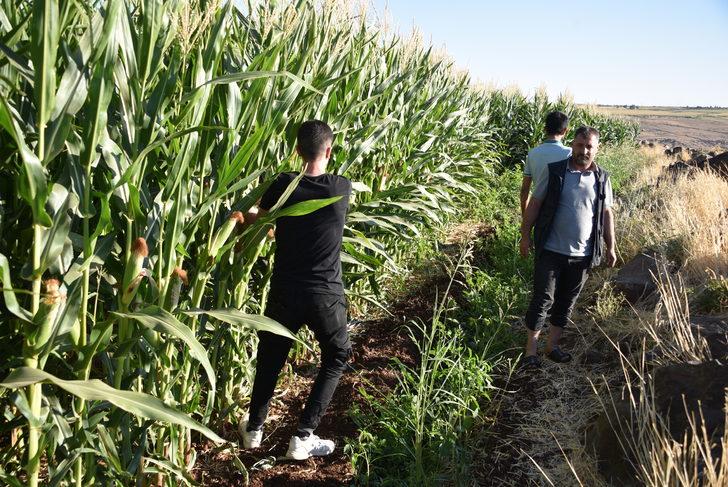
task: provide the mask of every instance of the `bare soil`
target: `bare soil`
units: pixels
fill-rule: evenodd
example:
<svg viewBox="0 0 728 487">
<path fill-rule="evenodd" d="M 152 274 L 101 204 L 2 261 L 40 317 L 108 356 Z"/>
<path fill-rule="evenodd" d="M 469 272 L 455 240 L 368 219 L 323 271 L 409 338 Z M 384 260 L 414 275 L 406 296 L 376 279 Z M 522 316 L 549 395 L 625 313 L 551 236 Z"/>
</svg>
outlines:
<svg viewBox="0 0 728 487">
<path fill-rule="evenodd" d="M 728 150 L 728 109 L 722 108 L 704 109 L 673 107 L 646 107 L 630 108 L 610 106 L 597 106 L 595 110 L 612 115 L 635 120 L 641 124 L 640 139 L 670 146 L 679 146 L 702 150 L 708 150 L 721 148 Z"/>
<path fill-rule="evenodd" d="M 561 344 L 562 348 L 572 354 L 572 362 L 565 364 L 554 363 L 544 356 L 543 348 L 547 333 L 543 332 L 540 347 L 541 368 L 535 369 L 518 368 L 510 374 L 503 374 L 500 379 L 500 392 L 493 402 L 494 425 L 484 425 L 482 431 L 472 433 L 479 440 L 475 451 L 480 453 L 474 461 L 477 465 L 475 483 L 480 486 L 529 486 L 604 487 L 608 485 L 600 474 L 598 463 L 586 440 L 587 430 L 602 409 L 593 387 L 600 388 L 607 380 L 612 386 L 620 376 L 618 352 L 605 336 L 605 331 L 624 350 L 634 348 L 632 341 L 615 323 L 612 330 L 607 330 L 590 316 L 589 310 L 597 299 L 596 292 L 607 278 L 609 271 L 591 276 L 574 313 L 574 323 L 565 329 Z M 623 318 L 628 320 L 633 312 L 625 309 Z M 523 323 L 513 323 L 515 331 L 523 328 Z"/>
<path fill-rule="evenodd" d="M 249 473 L 249 486 L 332 486 L 349 485 L 354 482 L 354 472 L 344 449 L 346 442 L 356 437 L 359 431 L 348 413 L 354 404 L 363 402 L 361 388 L 376 396 L 386 394 L 396 385 L 397 377 L 391 360 L 397 358 L 406 364 L 413 365 L 416 359 L 416 352 L 407 334 L 397 322 L 389 318 L 360 324 L 351 334 L 355 344 L 355 353 L 348 372 L 343 375 L 331 404 L 316 433 L 323 438 L 335 439 L 337 445 L 336 450 L 328 457 L 310 459 L 303 462 L 291 462 L 284 458 L 290 437 L 295 433 L 297 422 L 317 372 L 317 364 L 296 365 L 294 374 L 279 386 L 283 391 L 272 404 L 261 449 L 249 451 L 241 450 L 237 454 Z M 245 486 L 245 474 L 236 467 L 230 455 L 209 450 L 201 455 L 195 474 L 203 486 Z M 239 442 L 235 428 L 230 424 L 227 438 Z"/>
<path fill-rule="evenodd" d="M 637 118 L 641 126 L 640 139 L 672 146 L 679 146 L 703 150 L 710 150 L 718 148 L 728 148 L 728 118 L 718 117 L 694 118 L 680 117 L 647 116 Z"/>
</svg>

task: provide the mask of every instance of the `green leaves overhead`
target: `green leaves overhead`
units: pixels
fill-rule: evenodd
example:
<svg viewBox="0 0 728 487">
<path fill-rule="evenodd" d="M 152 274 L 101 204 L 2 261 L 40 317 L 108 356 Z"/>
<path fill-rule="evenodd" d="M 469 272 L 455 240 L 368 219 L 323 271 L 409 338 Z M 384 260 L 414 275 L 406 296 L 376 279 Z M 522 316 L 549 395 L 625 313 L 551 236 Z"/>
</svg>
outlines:
<svg viewBox="0 0 728 487">
<path fill-rule="evenodd" d="M 34 2 L 31 34 L 31 48 L 34 76 L 34 86 L 35 104 L 37 109 L 38 125 L 43 132 L 53 110 L 56 87 L 56 61 L 60 30 L 58 21 L 59 13 L 58 0 L 40 0 Z M 39 156 L 44 158 L 43 137 L 39 141 Z"/>
<path fill-rule="evenodd" d="M 292 332 L 276 321 L 265 316 L 248 314 L 235 309 L 220 309 L 218 310 L 199 310 L 181 311 L 187 315 L 192 316 L 204 314 L 216 319 L 234 326 L 240 326 L 260 331 L 264 331 L 287 337 L 293 340 L 300 341 Z"/>
</svg>

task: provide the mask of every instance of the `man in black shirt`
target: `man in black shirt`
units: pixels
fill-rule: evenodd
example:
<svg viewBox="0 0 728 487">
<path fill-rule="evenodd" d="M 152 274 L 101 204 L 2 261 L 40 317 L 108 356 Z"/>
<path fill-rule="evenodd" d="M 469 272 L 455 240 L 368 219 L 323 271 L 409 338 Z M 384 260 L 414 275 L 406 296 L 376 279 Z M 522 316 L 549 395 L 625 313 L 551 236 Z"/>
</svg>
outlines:
<svg viewBox="0 0 728 487">
<path fill-rule="evenodd" d="M 351 346 L 346 325 L 347 315 L 340 258 L 344 224 L 352 184 L 344 177 L 326 173 L 326 167 L 331 155 L 333 132 L 324 122 L 313 120 L 302 123 L 297 136 L 297 151 L 304 161 L 304 175 L 282 207 L 289 206 L 303 201 L 341 196 L 340 200 L 306 215 L 278 218 L 276 225 L 276 246 L 270 293 L 265 314 L 282 324 L 295 333 L 305 324 L 313 331 L 321 349 L 321 366 L 300 419 L 297 432 L 290 440 L 287 457 L 298 460 L 330 454 L 334 448 L 334 441 L 324 440 L 313 434 L 331 399 L 351 352 Z M 255 448 L 261 445 L 263 425 L 279 374 L 284 365 L 293 342 L 288 338 L 260 331 L 255 378 L 252 393 L 248 422 L 244 426 L 243 439 L 245 448 Z M 297 173 L 281 173 L 262 197 L 259 214 L 264 214 L 274 206 L 292 181 L 297 177 Z"/>
</svg>

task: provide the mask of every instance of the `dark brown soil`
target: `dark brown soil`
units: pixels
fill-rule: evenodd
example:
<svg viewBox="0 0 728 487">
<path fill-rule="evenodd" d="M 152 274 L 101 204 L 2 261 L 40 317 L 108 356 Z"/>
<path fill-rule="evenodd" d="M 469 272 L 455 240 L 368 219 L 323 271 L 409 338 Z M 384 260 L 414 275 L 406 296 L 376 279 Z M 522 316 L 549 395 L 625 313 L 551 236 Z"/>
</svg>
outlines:
<svg viewBox="0 0 728 487">
<path fill-rule="evenodd" d="M 413 365 L 416 359 L 416 352 L 405 330 L 393 318 L 361 323 L 352 333 L 355 347 L 350 370 L 343 376 L 328 410 L 316 432 L 320 437 L 334 439 L 338 445 L 335 452 L 328 457 L 311 459 L 303 462 L 291 462 L 284 459 L 289 439 L 295 432 L 297 422 L 318 368 L 312 364 L 296 367 L 295 374 L 285 383 L 280 385 L 287 390 L 281 399 L 273 402 L 265 430 L 265 435 L 262 448 L 256 451 L 239 451 L 239 458 L 249 472 L 250 486 L 336 486 L 353 484 L 354 473 L 344 447 L 348 440 L 356 438 L 358 431 L 348 412 L 355 403 L 363 404 L 362 389 L 375 396 L 384 395 L 396 385 L 397 375 L 391 363 L 395 357 L 408 365 Z M 196 476 L 203 485 L 216 486 L 245 485 L 245 476 L 235 465 L 230 454 L 208 451 L 202 454 L 198 462 Z M 239 442 L 233 426 L 229 425 L 226 437 Z"/>
</svg>

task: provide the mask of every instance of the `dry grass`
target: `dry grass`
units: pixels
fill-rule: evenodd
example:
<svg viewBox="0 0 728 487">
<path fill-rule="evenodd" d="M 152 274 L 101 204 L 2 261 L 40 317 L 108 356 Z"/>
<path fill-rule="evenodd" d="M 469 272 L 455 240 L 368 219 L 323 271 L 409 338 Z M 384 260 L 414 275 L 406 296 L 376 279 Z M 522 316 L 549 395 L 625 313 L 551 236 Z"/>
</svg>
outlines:
<svg viewBox="0 0 728 487">
<path fill-rule="evenodd" d="M 702 417 L 698 418 L 691 416 L 689 420 L 689 429 L 681 441 L 674 440 L 663 417 L 657 410 L 652 378 L 648 371 L 644 353 L 640 357 L 631 360 L 621 354 L 621 368 L 626 386 L 624 396 L 630 403 L 630 417 L 611 422 L 612 427 L 620 437 L 621 445 L 626 455 L 633 460 L 638 480 L 646 487 L 690 487 L 699 485 L 705 487 L 725 487 L 728 483 L 728 428 L 717 445 L 711 442 Z M 600 404 L 603 409 L 610 412 L 612 417 L 617 410 L 616 404 L 607 398 Z M 608 395 L 595 389 L 596 394 L 601 397 L 615 397 L 607 384 Z M 715 457 L 716 446 L 722 451 L 719 459 Z"/>
<path fill-rule="evenodd" d="M 642 154 L 646 161 L 633 180 L 623 204 L 619 209 L 617 232 L 622 255 L 626 260 L 646 247 L 657 248 L 681 266 L 688 284 L 694 285 L 705 281 L 707 269 L 711 269 L 719 276 L 728 276 L 728 182 L 709 171 L 696 171 L 690 175 L 680 175 L 673 179 L 665 174 L 664 168 L 672 161 L 655 149 L 643 149 Z"/>
<path fill-rule="evenodd" d="M 660 352 L 660 359 L 665 362 L 676 363 L 707 362 L 712 359 L 710 350 L 706 341 L 691 326 L 688 294 L 680 274 L 674 277 L 670 275 L 666 266 L 663 262 L 655 279 L 660 297 L 655 313 L 655 321 L 647 323 L 646 330 Z"/>
<path fill-rule="evenodd" d="M 497 464 L 506 465 L 493 474 L 485 467 L 479 480 L 485 485 L 532 486 L 579 486 L 600 487 L 609 485 L 598 473 L 597 464 L 587 449 L 585 435 L 595 415 L 600 409 L 600 399 L 592 393 L 592 384 L 606 377 L 617 377 L 616 370 L 606 357 L 595 362 L 589 356 L 595 352 L 600 353 L 606 348 L 601 329 L 606 326 L 615 337 L 628 334 L 630 325 L 634 331 L 635 320 L 641 319 L 641 311 L 623 307 L 621 297 L 615 294 L 607 281 L 614 271 L 609 269 L 599 269 L 589 280 L 574 314 L 575 322 L 566 329 L 563 340 L 565 350 L 572 354 L 574 360 L 566 366 L 544 359 L 542 367 L 538 372 L 518 370 L 510 380 L 500 399 L 499 409 L 503 411 L 508 425 L 507 435 L 497 438 L 484 454 L 491 458 L 482 461 L 488 465 Z M 594 305 L 594 296 L 599 297 Z M 500 458 L 493 461 L 492 456 Z"/>
</svg>

